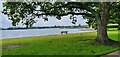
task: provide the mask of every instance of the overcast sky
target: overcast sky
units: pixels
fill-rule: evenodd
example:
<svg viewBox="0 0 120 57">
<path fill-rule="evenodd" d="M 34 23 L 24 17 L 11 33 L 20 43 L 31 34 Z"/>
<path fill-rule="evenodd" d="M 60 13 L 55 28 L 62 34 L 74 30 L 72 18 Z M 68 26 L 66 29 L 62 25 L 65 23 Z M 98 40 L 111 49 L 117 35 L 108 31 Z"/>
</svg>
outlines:
<svg viewBox="0 0 120 57">
<path fill-rule="evenodd" d="M 87 21 L 80 16 L 77 16 L 77 23 L 76 24 L 72 24 L 72 22 L 69 18 L 69 16 L 64 16 L 64 18 L 63 16 L 61 20 L 57 20 L 55 17 L 51 17 L 47 18 L 50 20 L 46 22 L 43 22 L 45 21 L 41 18 L 36 18 L 37 21 L 38 19 L 37 23 L 36 23 L 32 26 L 49 26 L 60 25 L 63 26 L 61 25 L 65 26 L 70 25 L 70 26 L 73 25 L 77 25 L 81 24 L 82 25 L 86 25 L 85 21 L 86 22 Z M 8 20 L 8 17 L 1 13 L 2 8 L 3 10 L 2 2 L 0 2 L 0 27 L 4 28 L 13 27 L 10 20 Z M 18 23 L 20 24 L 15 27 L 26 27 L 20 23 Z"/>
</svg>

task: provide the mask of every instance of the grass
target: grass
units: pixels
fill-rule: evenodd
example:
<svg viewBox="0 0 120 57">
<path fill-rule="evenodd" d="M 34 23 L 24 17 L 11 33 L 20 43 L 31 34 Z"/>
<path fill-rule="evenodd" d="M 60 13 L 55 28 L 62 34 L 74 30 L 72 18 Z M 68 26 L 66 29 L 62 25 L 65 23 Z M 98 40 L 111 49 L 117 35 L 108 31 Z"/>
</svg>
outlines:
<svg viewBox="0 0 120 57">
<path fill-rule="evenodd" d="M 108 31 L 109 38 L 115 41 L 120 41 L 119 37 L 118 39 L 119 35 L 119 31 Z"/>
<path fill-rule="evenodd" d="M 25 46 L 17 48 L 13 48 L 5 49 L 2 50 L 2 55 L 102 55 L 113 51 L 118 50 L 118 47 L 114 47 L 106 45 L 105 45 L 98 43 L 94 42 L 94 40 L 96 36 L 95 37 L 96 33 L 94 32 L 88 32 L 86 33 L 78 33 L 72 34 L 62 35 L 48 36 L 32 37 L 26 38 L 22 38 L 10 39 L 2 40 L 2 46 L 15 45 L 22 44 L 20 45 L 25 45 Z M 109 37 L 114 40 L 117 41 L 119 41 L 117 35 L 118 37 L 118 31 L 108 31 Z"/>
</svg>

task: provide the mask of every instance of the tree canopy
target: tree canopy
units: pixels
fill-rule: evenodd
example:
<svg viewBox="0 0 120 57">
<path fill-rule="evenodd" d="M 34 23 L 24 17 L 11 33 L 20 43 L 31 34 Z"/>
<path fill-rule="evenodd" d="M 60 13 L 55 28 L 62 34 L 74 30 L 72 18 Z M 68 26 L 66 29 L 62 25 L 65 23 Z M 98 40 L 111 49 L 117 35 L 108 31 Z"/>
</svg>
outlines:
<svg viewBox="0 0 120 57">
<path fill-rule="evenodd" d="M 34 17 L 35 19 L 36 15 L 39 19 L 39 17 L 43 17 L 44 20 L 48 21 L 48 17 L 47 19 L 48 16 L 53 16 L 60 20 L 62 16 L 71 15 L 70 18 L 71 19 L 73 24 L 75 24 L 77 21 L 75 16 L 73 15 L 83 15 L 87 16 L 94 17 L 92 14 L 92 13 L 94 10 L 89 8 L 93 8 L 96 4 L 97 6 L 97 3 L 85 3 L 75 2 L 77 3 L 71 2 L 67 2 L 69 3 L 63 2 L 57 2 L 53 3 L 47 2 L 28 2 L 30 3 L 26 2 L 28 3 L 14 2 L 5 2 L 4 5 L 5 9 L 3 11 L 4 14 L 8 15 L 9 19 L 13 21 L 12 23 L 15 27 L 17 23 L 18 24 L 20 21 L 21 20 L 24 25 L 29 25 L 26 23 L 31 23 L 31 25 L 35 23 Z M 30 22 L 27 21 L 29 16 L 30 17 L 32 18 L 29 18 L 29 20 Z M 96 10 L 98 9 L 94 9 Z"/>
</svg>

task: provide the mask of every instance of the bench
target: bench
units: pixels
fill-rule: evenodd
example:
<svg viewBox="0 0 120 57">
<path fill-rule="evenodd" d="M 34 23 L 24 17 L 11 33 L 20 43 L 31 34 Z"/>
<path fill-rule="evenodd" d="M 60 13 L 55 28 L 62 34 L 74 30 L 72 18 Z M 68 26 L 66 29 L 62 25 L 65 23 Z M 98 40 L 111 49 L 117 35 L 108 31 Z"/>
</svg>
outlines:
<svg viewBox="0 0 120 57">
<path fill-rule="evenodd" d="M 66 33 L 64 34 L 68 34 L 68 31 L 61 31 L 61 34 Z"/>
</svg>

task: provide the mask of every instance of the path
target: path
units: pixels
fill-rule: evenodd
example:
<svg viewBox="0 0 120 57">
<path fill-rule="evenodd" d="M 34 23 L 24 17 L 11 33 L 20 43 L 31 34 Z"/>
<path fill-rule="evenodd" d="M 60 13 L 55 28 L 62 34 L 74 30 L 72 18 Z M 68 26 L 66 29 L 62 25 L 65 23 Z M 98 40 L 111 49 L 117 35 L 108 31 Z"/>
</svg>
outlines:
<svg viewBox="0 0 120 57">
<path fill-rule="evenodd" d="M 103 57 L 120 57 L 120 50 L 113 52 L 106 55 L 100 56 Z"/>
</svg>

